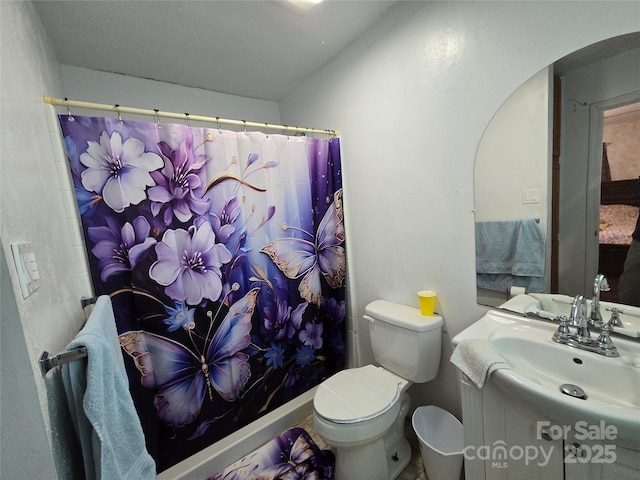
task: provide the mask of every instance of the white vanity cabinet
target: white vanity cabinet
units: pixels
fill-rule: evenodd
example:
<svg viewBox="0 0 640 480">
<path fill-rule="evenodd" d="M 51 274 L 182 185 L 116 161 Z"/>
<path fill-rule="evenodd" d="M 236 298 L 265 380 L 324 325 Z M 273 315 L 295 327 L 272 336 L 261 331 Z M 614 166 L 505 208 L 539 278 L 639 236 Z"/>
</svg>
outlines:
<svg viewBox="0 0 640 480">
<path fill-rule="evenodd" d="M 465 480 L 497 480 L 520 479 L 561 480 L 637 480 L 640 475 L 640 452 L 623 447 L 610 440 L 589 440 L 582 431 L 576 433 L 574 427 L 567 431 L 550 419 L 548 413 L 536 411 L 520 399 L 511 396 L 489 381 L 480 389 L 466 379 L 461 379 L 462 409 L 465 443 Z"/>
<path fill-rule="evenodd" d="M 592 440 L 581 438 L 576 439 L 574 433 L 569 433 L 565 442 L 565 480 L 635 480 L 640 478 L 640 451 L 635 451 L 605 440 Z"/>
<path fill-rule="evenodd" d="M 466 480 L 512 480 L 531 479 L 550 480 L 563 478 L 563 440 L 545 440 L 538 431 L 538 422 L 548 420 L 545 416 L 534 412 L 522 404 L 507 396 L 489 382 L 480 390 L 474 385 L 462 380 L 462 408 L 465 443 L 465 470 Z"/>
</svg>

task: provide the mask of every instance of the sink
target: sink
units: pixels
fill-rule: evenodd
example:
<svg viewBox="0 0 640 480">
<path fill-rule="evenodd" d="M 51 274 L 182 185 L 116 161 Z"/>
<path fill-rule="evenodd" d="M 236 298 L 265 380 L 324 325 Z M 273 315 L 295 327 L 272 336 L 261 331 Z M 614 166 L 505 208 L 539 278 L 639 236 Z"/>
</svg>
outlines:
<svg viewBox="0 0 640 480">
<path fill-rule="evenodd" d="M 523 314 L 551 318 L 563 315 L 569 317 L 573 297 L 559 294 L 522 294 L 516 296 L 500 306 L 500 308 Z M 616 308 L 620 312 L 619 317 L 622 326 L 612 328 L 618 334 L 640 339 L 640 308 L 610 302 L 600 301 L 600 309 L 604 322 L 608 321 L 611 317 L 612 309 Z M 591 306 L 591 300 L 587 299 L 589 313 Z"/>
<path fill-rule="evenodd" d="M 491 340 L 493 345 L 515 370 L 528 379 L 546 388 L 555 389 L 564 384 L 578 385 L 585 391 L 587 398 L 603 402 L 611 407 L 640 408 L 640 369 L 622 362 L 612 365 L 612 359 L 551 342 L 546 343 L 510 336 L 498 336 Z"/>
<path fill-rule="evenodd" d="M 614 342 L 620 354 L 617 358 L 606 357 L 551 341 L 558 323 L 525 317 L 504 311 L 492 311 L 452 339 L 455 346 L 467 339 L 479 338 L 488 340 L 496 351 L 505 359 L 510 368 L 501 368 L 494 371 L 488 379 L 506 395 L 516 398 L 519 403 L 525 403 L 561 425 L 571 425 L 581 421 L 588 425 L 599 425 L 603 422 L 616 428 L 619 441 L 634 449 L 640 448 L 640 344 L 637 340 L 615 337 Z M 586 398 L 580 398 L 562 393 L 561 388 L 565 384 L 575 385 L 585 392 Z"/>
</svg>

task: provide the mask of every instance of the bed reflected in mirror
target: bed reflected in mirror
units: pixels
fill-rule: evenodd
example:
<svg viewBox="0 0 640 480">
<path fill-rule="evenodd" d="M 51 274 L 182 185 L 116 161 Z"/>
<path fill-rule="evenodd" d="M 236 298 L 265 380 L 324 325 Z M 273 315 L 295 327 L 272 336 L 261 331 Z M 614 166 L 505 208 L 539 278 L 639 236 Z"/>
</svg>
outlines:
<svg viewBox="0 0 640 480">
<path fill-rule="evenodd" d="M 619 302 L 619 280 L 636 225 L 640 208 L 640 133 L 640 101 L 628 105 L 604 111 L 599 223 L 598 271 L 606 275 L 610 288 L 609 292 L 603 292 L 601 296 L 604 301 Z"/>
</svg>

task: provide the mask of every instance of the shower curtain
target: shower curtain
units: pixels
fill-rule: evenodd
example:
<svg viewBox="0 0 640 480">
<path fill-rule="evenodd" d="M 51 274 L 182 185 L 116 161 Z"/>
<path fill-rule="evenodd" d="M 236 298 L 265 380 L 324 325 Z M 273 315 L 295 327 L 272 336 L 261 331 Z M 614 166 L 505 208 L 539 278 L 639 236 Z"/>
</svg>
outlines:
<svg viewBox="0 0 640 480">
<path fill-rule="evenodd" d="M 70 166 L 96 295 L 110 294 L 132 393 L 145 433 L 147 448 L 162 471 L 304 392 L 345 366 L 345 255 L 339 138 L 325 139 L 193 127 L 189 125 L 148 123 L 106 118 L 59 115 L 59 119 Z"/>
</svg>

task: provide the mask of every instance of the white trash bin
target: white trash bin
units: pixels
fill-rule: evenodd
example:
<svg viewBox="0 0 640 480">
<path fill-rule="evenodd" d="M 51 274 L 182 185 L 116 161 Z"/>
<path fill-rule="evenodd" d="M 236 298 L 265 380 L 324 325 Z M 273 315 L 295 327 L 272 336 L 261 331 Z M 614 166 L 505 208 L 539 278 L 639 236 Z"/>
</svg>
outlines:
<svg viewBox="0 0 640 480">
<path fill-rule="evenodd" d="M 431 405 L 418 407 L 413 414 L 412 419 L 413 428 L 418 438 L 421 453 L 426 473 L 429 480 L 460 480 L 463 463 L 463 452 L 464 448 L 463 427 L 456 417 L 444 410 L 436 406 Z"/>
</svg>

